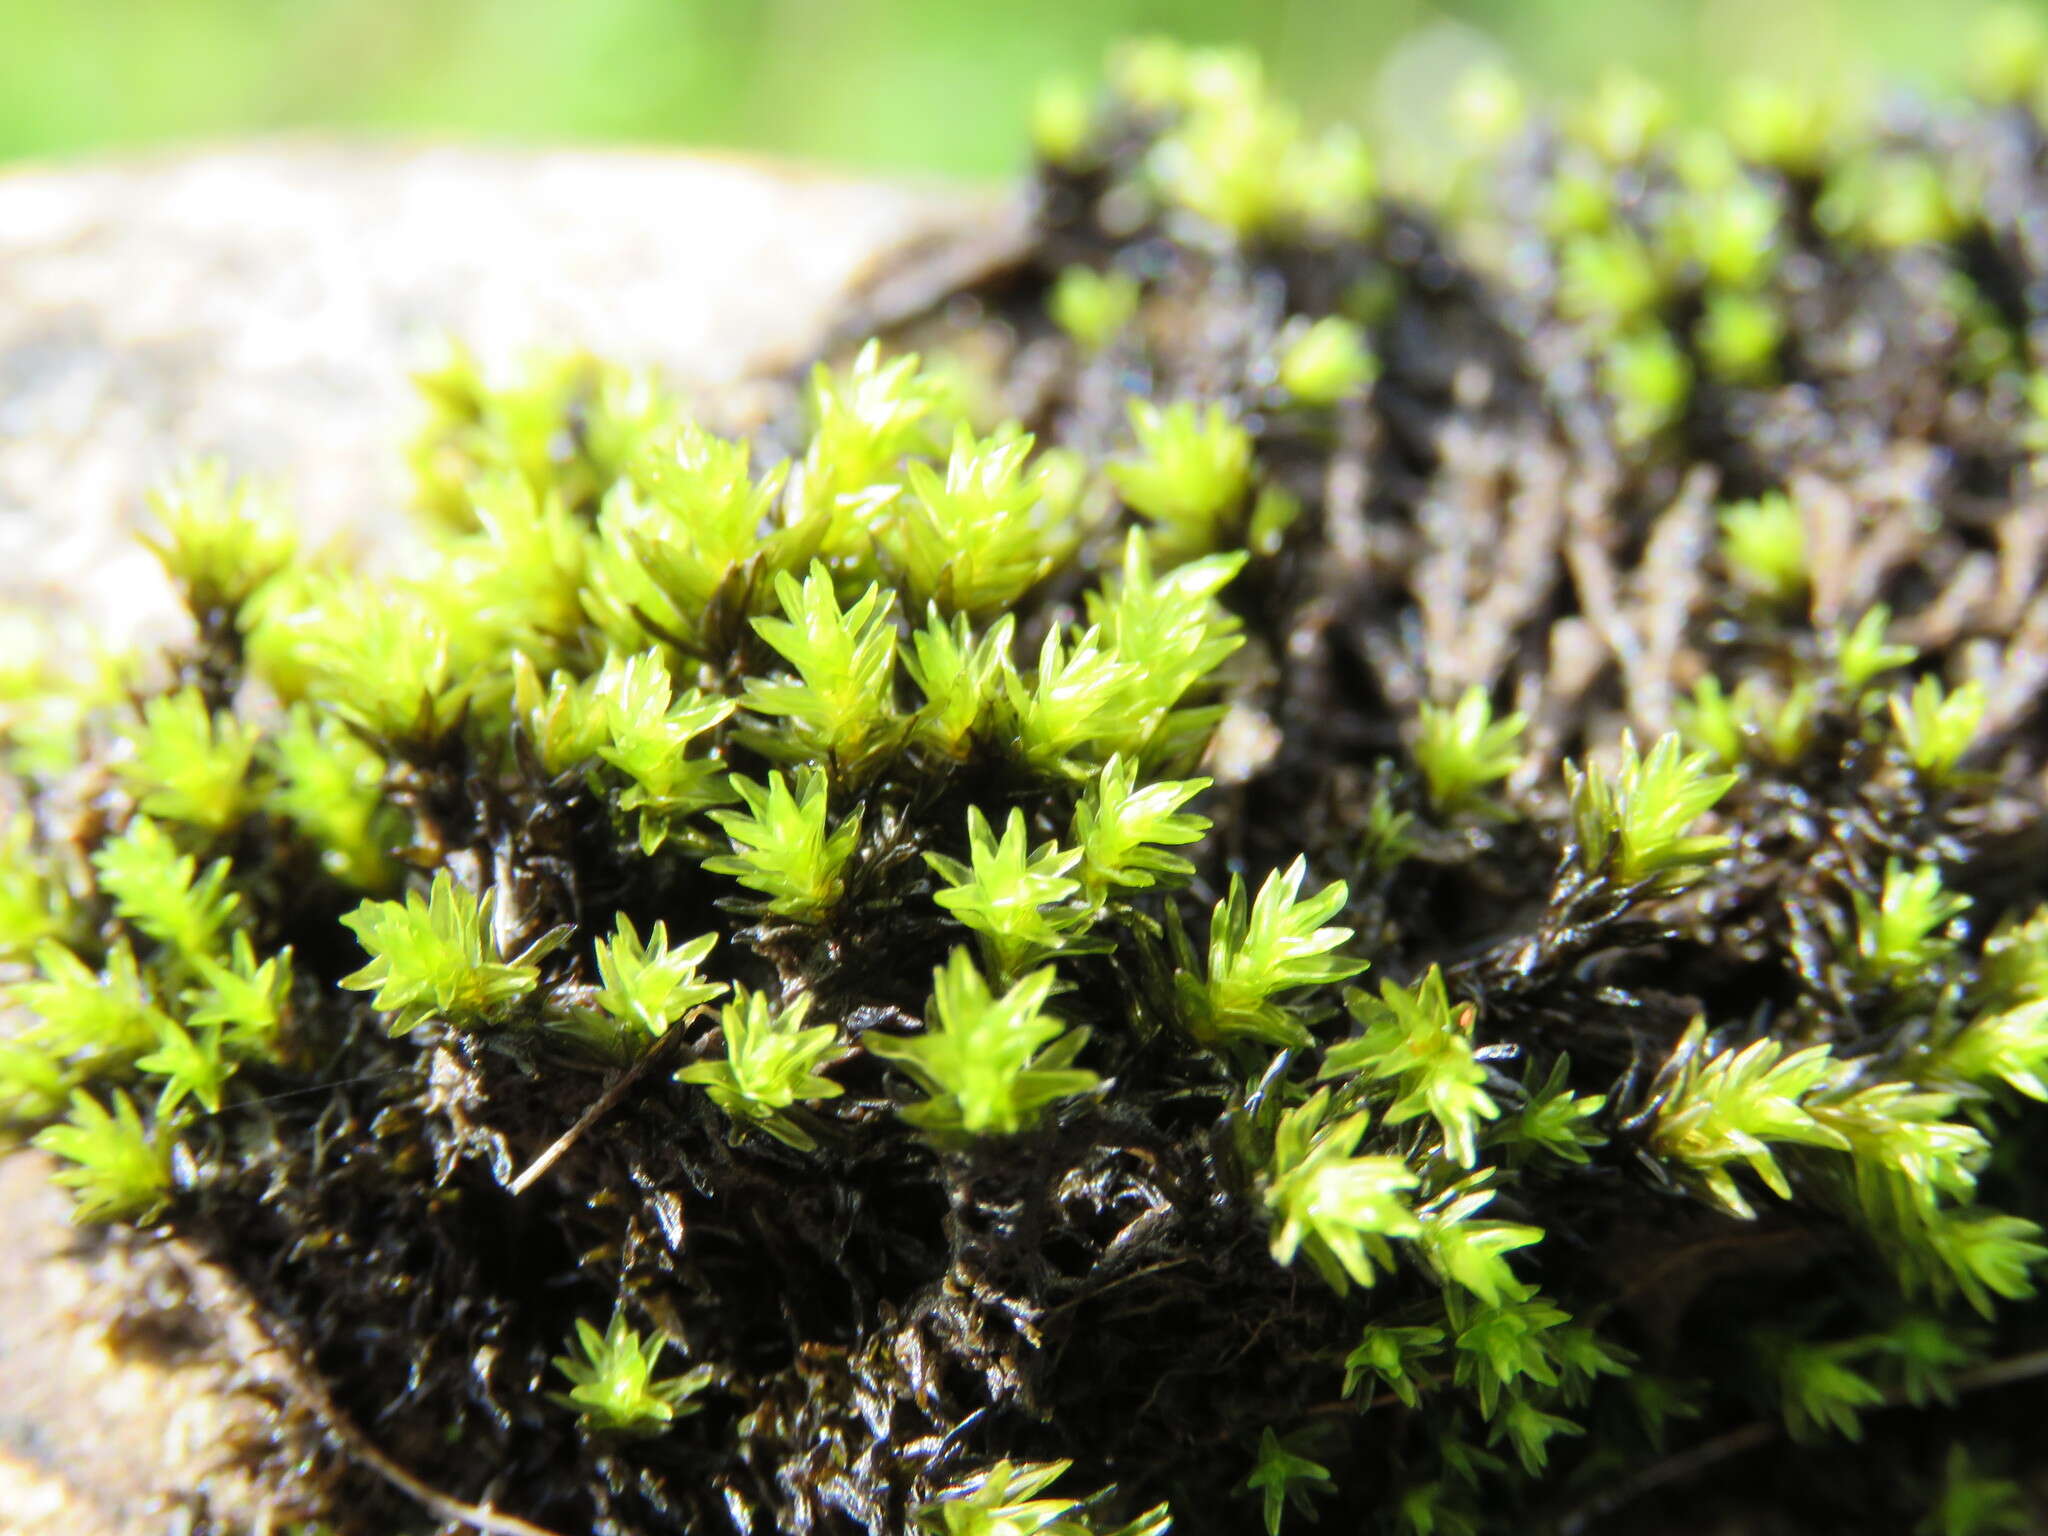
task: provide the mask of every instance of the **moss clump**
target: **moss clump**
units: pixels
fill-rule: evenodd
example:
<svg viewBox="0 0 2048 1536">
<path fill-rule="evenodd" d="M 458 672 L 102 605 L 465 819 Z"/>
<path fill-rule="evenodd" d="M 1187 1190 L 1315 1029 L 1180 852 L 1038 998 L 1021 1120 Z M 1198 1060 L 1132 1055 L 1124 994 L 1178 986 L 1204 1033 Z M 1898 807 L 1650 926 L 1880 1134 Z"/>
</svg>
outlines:
<svg viewBox="0 0 2048 1536">
<path fill-rule="evenodd" d="M 1501 82 L 1479 82 L 1485 143 L 1440 209 L 1381 194 L 1356 139 L 1308 134 L 1241 58 L 1146 44 L 1120 54 L 1105 96 L 1047 98 L 1035 241 L 970 297 L 831 366 L 754 445 L 718 438 L 644 381 L 577 359 L 501 388 L 462 361 L 426 382 L 435 415 L 413 452 L 434 550 L 392 584 L 313 571 L 266 503 L 204 473 L 164 498 L 159 551 L 196 617 L 193 643 L 109 688 L 10 674 L 4 746 L 20 802 L 0 875 L 0 934 L 27 1026 L 0 1046 L 0 1112 L 57 1157 L 83 1217 L 222 1274 L 294 1361 L 302 1408 L 260 1457 L 308 1512 L 360 1531 L 520 1522 L 557 1531 L 1273 1532 L 1309 1517 L 1393 1532 L 1869 1529 L 1917 1507 L 1940 1533 L 2014 1528 L 2042 1431 L 2011 1395 L 2041 1364 L 2048 968 L 2036 274 L 2043 123 L 2019 104 L 1834 123 L 1763 90 L 1741 94 L 1730 136 L 1677 134 L 1649 86 L 1614 81 L 1564 127 L 1524 125 Z"/>
</svg>

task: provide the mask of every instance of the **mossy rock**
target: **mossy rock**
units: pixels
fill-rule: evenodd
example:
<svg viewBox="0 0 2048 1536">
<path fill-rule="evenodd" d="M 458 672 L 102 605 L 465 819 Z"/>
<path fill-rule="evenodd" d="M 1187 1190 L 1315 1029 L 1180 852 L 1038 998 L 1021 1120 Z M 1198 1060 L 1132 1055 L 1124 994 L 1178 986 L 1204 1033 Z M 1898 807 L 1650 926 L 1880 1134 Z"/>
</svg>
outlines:
<svg viewBox="0 0 2048 1536">
<path fill-rule="evenodd" d="M 1310 1516 L 1395 1532 L 1786 1530 L 2021 1528 L 2042 1429 L 2020 1406 L 2044 1365 L 2038 1162 L 2048 1063 L 2048 733 L 2037 221 L 2048 134 L 2005 70 L 1990 101 L 1834 122 L 1781 92 L 1743 95 L 1728 136 L 1673 130 L 1652 87 L 1617 82 L 1558 124 L 1510 122 L 1494 80 L 1477 144 L 1442 186 L 1399 194 L 1352 136 L 1307 134 L 1242 57 L 1146 44 L 1121 52 L 1102 96 L 1048 95 L 1027 232 L 933 294 L 897 294 L 741 436 L 717 436 L 644 374 L 575 356 L 507 378 L 460 359 L 423 380 L 430 416 L 409 447 L 426 553 L 382 579 L 308 569 L 284 517 L 212 471 L 161 498 L 156 544 L 193 617 L 191 638 L 112 680 L 28 678 L 5 746 L 31 803 L 4 901 L 34 1023 L 6 1059 L 8 1103 L 117 1250 L 170 1257 L 289 1406 L 239 1465 L 342 1530 L 1276 1533 Z"/>
</svg>

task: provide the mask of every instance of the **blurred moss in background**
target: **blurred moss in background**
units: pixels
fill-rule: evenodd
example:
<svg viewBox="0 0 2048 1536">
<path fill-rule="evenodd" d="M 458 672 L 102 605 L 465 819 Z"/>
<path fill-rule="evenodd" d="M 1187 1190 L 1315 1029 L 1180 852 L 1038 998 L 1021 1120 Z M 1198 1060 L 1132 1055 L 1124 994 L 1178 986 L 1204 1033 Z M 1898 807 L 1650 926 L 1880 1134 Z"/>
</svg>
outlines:
<svg viewBox="0 0 2048 1536">
<path fill-rule="evenodd" d="M 1141 31 L 1253 47 L 1285 91 L 1316 115 L 1367 121 L 1381 134 L 1416 130 L 1447 80 L 1473 61 L 1497 59 L 1546 90 L 1579 90 L 1617 66 L 1651 74 L 1697 110 L 1733 75 L 1764 72 L 1823 89 L 1872 78 L 1938 87 L 1959 77 L 1966 36 L 1984 0 L 1014 0 L 266 0 L 0 0 L 0 159 L 298 129 L 346 129 L 526 142 L 595 140 L 715 146 L 862 168 L 1002 175 L 1024 163 L 1028 96 L 1046 75 L 1092 72 L 1110 40 Z"/>
</svg>

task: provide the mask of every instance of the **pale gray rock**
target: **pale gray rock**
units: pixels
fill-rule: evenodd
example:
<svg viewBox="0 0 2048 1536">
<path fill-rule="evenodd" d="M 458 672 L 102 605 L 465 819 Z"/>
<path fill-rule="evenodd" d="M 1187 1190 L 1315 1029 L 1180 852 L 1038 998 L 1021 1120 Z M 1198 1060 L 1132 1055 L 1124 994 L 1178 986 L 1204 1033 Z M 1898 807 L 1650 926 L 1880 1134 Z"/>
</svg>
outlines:
<svg viewBox="0 0 2048 1536">
<path fill-rule="evenodd" d="M 114 640 L 157 631 L 170 619 L 169 594 L 132 534 L 144 519 L 143 492 L 186 459 L 207 454 L 280 482 L 310 528 L 389 541 L 403 524 L 400 443 L 414 416 L 408 373 L 437 362 L 453 336 L 498 369 L 537 349 L 585 348 L 624 363 L 658 366 L 673 385 L 730 413 L 734 386 L 801 361 L 888 250 L 944 248 L 965 230 L 987 227 L 990 203 L 953 190 L 879 185 L 726 160 L 656 153 L 377 147 L 292 142 L 0 176 L 0 608 L 71 609 L 89 599 L 93 624 Z"/>
</svg>

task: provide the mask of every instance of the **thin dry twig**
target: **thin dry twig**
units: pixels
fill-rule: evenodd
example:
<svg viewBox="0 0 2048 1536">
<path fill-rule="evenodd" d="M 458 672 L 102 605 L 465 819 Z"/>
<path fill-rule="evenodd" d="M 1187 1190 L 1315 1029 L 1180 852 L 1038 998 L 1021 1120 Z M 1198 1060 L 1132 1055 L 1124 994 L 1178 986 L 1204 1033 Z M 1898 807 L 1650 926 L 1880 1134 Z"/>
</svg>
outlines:
<svg viewBox="0 0 2048 1536">
<path fill-rule="evenodd" d="M 627 1069 L 619 1074 L 566 1131 L 545 1149 L 506 1186 L 511 1196 L 520 1196 L 543 1176 L 643 1078 L 658 1059 L 665 1059 L 673 1050 L 672 1042 L 680 1039 L 684 1027 L 702 1013 L 701 1008 L 671 1029 Z"/>
</svg>

